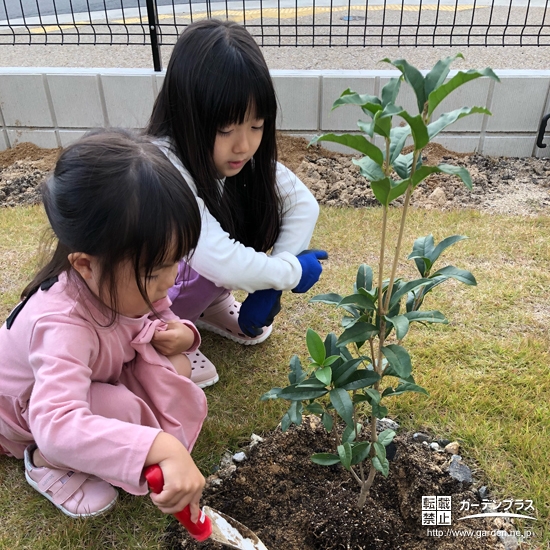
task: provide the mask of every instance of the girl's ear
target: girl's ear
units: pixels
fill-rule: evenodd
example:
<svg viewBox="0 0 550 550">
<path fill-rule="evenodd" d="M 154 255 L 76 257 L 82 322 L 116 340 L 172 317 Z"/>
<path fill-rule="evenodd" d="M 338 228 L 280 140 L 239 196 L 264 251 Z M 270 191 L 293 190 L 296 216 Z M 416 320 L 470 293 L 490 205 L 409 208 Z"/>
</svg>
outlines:
<svg viewBox="0 0 550 550">
<path fill-rule="evenodd" d="M 85 281 L 89 281 L 94 279 L 94 274 L 96 263 L 94 257 L 85 253 L 75 252 L 68 255 L 68 259 L 71 265 L 80 275 Z"/>
</svg>

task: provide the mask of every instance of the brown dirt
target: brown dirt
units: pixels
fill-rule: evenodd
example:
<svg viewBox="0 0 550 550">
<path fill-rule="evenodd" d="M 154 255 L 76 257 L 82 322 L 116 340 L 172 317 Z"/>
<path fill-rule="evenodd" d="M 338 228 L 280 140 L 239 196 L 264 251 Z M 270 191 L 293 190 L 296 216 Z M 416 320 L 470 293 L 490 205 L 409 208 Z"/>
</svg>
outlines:
<svg viewBox="0 0 550 550">
<path fill-rule="evenodd" d="M 395 437 L 396 452 L 390 464 L 390 473 L 387 479 L 377 475 L 365 507 L 360 510 L 356 505 L 360 487 L 340 465 L 325 467 L 311 463 L 310 457 L 313 453 L 333 450 L 334 443 L 316 418 L 306 417 L 300 428 L 293 427 L 286 434 L 277 429 L 258 445 L 247 451 L 248 459 L 239 466 L 234 474 L 219 486 L 208 485 L 203 497 L 203 503 L 234 518 L 255 532 L 269 550 L 476 550 L 501 548 L 495 536 L 467 536 L 447 535 L 446 528 L 489 532 L 498 528 L 486 517 L 456 522 L 458 518 L 469 514 L 460 510 L 462 501 L 479 504 L 480 500 L 470 484 L 456 481 L 446 472 L 451 455 L 435 452 L 413 440 L 411 434 L 402 434 Z M 452 496 L 452 527 L 437 527 L 446 533 L 438 538 L 422 524 L 422 496 Z M 165 543 L 165 550 L 222 550 L 223 546 L 213 542 L 196 543 L 175 520 L 170 526 Z"/>
<path fill-rule="evenodd" d="M 473 190 L 469 191 L 458 178 L 439 174 L 430 176 L 416 190 L 412 202 L 413 207 L 429 209 L 435 208 L 443 210 L 471 208 L 488 212 L 529 216 L 550 213 L 550 159 L 491 157 L 474 154 L 459 154 L 452 152 L 437 144 L 432 144 L 423 151 L 424 164 L 433 165 L 446 163 L 464 166 L 470 171 L 473 183 Z M 279 160 L 293 170 L 312 191 L 320 203 L 332 206 L 364 207 L 377 205 L 367 180 L 361 176 L 350 155 L 334 153 L 319 146 L 308 147 L 306 139 L 285 135 L 279 135 Z M 0 153 L 0 206 L 15 206 L 19 204 L 33 204 L 40 202 L 39 185 L 52 168 L 59 153 L 58 149 L 41 149 L 31 144 L 25 143 Z"/>
</svg>

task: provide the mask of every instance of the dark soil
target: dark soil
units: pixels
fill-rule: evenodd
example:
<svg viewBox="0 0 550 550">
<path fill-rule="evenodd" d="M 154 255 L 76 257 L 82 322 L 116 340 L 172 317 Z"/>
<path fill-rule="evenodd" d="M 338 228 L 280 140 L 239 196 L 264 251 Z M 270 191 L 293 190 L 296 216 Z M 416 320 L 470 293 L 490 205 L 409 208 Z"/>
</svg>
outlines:
<svg viewBox="0 0 550 550">
<path fill-rule="evenodd" d="M 300 428 L 294 427 L 284 434 L 278 428 L 262 442 L 251 449 L 247 460 L 237 467 L 236 472 L 219 487 L 208 485 L 203 497 L 203 503 L 236 519 L 254 531 L 269 550 L 444 550 L 448 549 L 471 550 L 499 548 L 496 537 L 434 536 L 422 522 L 422 496 L 452 496 L 452 526 L 437 527 L 446 533 L 445 529 L 487 531 L 496 530 L 487 518 L 456 521 L 467 513 L 460 510 L 462 502 L 479 503 L 480 499 L 470 484 L 455 481 L 447 471 L 451 454 L 432 451 L 426 446 L 414 441 L 409 433 L 396 436 L 396 454 L 391 462 L 389 478 L 377 475 L 369 498 L 361 511 L 356 505 L 360 489 L 348 472 L 339 465 L 325 467 L 313 464 L 310 459 L 313 453 L 331 451 L 334 443 L 316 417 L 307 417 Z M 185 530 L 174 521 L 167 535 L 165 550 L 220 550 L 225 547 L 213 542 L 197 543 L 188 537 Z"/>
</svg>

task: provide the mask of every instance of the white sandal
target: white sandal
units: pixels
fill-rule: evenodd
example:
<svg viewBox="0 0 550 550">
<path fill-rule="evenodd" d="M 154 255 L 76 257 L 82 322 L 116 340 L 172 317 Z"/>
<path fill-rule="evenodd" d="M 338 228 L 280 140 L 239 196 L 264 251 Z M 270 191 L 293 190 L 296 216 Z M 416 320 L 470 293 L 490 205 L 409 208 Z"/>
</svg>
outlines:
<svg viewBox="0 0 550 550">
<path fill-rule="evenodd" d="M 245 345 L 255 345 L 263 342 L 269 337 L 272 331 L 272 325 L 263 328 L 262 333 L 255 337 L 249 337 L 243 333 L 238 323 L 238 319 L 241 303 L 235 300 L 232 294 L 228 292 L 228 295 L 216 303 L 208 307 L 194 324 L 199 328 L 210 331 L 236 342 Z"/>
</svg>

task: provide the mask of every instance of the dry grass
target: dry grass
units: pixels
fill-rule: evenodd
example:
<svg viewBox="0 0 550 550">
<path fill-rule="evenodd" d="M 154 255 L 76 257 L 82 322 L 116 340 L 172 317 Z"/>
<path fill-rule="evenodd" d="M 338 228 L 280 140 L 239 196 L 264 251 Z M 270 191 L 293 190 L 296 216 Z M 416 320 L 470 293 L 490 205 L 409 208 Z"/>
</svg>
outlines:
<svg viewBox="0 0 550 550">
<path fill-rule="evenodd" d="M 429 397 L 412 394 L 389 403 L 390 413 L 407 429 L 424 430 L 462 442 L 462 453 L 500 498 L 533 499 L 540 520 L 535 526 L 541 544 L 548 545 L 550 506 L 548 444 L 550 433 L 550 387 L 548 321 L 550 314 L 550 246 L 549 242 L 550 219 L 492 216 L 466 211 L 449 213 L 413 211 L 408 222 L 404 259 L 416 237 L 433 232 L 436 242 L 451 234 L 465 234 L 471 238 L 448 249 L 441 260 L 472 271 L 478 280 L 478 287 L 467 287 L 450 282 L 437 288 L 427 300 L 426 308 L 440 309 L 451 321 L 448 326 L 413 327 L 405 343 L 412 354 L 416 380 L 430 391 Z M 365 262 L 374 266 L 378 255 L 379 212 L 372 210 L 323 209 L 312 245 L 329 250 L 322 279 L 307 296 L 285 293 L 274 333 L 265 344 L 248 349 L 213 335 L 206 335 L 202 349 L 219 368 L 221 381 L 207 391 L 210 412 L 194 452 L 195 459 L 206 474 L 226 448 L 234 449 L 253 433 L 263 433 L 275 427 L 287 405 L 282 402 L 259 402 L 260 394 L 286 382 L 288 359 L 295 353 L 306 359 L 305 333 L 310 326 L 322 334 L 338 330 L 339 314 L 330 306 L 307 304 L 307 298 L 317 293 L 330 292 L 349 293 L 359 263 Z M 123 495 L 115 510 L 102 520 L 79 522 L 64 517 L 26 485 L 19 461 L 0 457 L 0 479 L 3 497 L 0 502 L 0 549 L 35 548 L 52 550 L 62 548 L 161 548 L 165 520 L 146 499 Z M 14 306 L 19 291 L 30 274 L 38 232 L 44 221 L 38 209 L 0 210 L 0 249 L 2 301 L 1 318 Z M 412 262 L 403 261 L 403 274 L 413 275 Z M 390 217 L 393 228 L 397 223 L 396 212 Z"/>
</svg>

